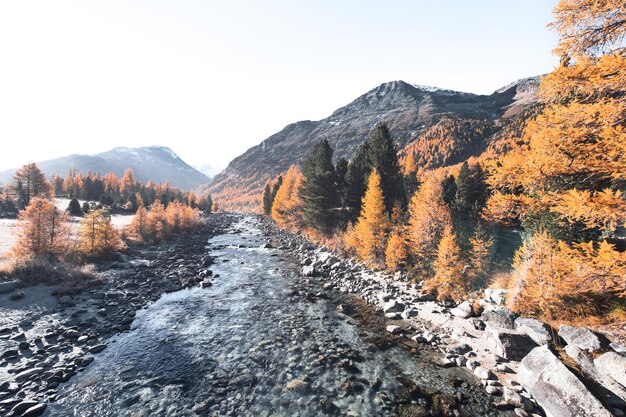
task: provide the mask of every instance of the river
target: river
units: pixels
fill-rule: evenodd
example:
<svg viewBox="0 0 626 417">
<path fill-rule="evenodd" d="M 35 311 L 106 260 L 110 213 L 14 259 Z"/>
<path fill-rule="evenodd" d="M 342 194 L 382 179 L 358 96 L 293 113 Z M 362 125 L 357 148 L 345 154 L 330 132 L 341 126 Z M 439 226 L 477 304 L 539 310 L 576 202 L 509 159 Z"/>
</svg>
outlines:
<svg viewBox="0 0 626 417">
<path fill-rule="evenodd" d="M 372 323 L 335 311 L 340 303 L 366 309 L 356 301 L 336 292 L 323 292 L 321 279 L 300 277 L 299 267 L 287 251 L 260 247 L 269 240 L 254 217 L 243 217 L 228 233 L 212 238 L 206 248 L 217 259 L 212 268 L 215 277 L 212 287 L 187 289 L 165 295 L 138 313 L 130 331 L 116 336 L 88 368 L 59 389 L 57 400 L 49 405 L 45 416 L 302 416 L 337 415 L 360 416 L 429 416 L 434 407 L 436 415 L 484 416 L 513 415 L 491 408 L 489 398 L 464 368 L 442 369 L 433 362 L 437 354 L 423 347 L 417 351 L 380 341 L 394 340 L 384 332 L 382 317 L 368 314 Z"/>
</svg>

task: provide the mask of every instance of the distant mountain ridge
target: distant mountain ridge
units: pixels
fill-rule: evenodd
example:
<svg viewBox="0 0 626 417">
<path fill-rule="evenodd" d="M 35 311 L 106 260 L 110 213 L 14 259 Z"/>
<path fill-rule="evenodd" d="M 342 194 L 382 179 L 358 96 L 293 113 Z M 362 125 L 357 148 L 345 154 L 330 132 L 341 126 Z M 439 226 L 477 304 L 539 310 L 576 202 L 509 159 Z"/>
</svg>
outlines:
<svg viewBox="0 0 626 417">
<path fill-rule="evenodd" d="M 185 162 L 174 152 L 170 148 L 161 146 L 149 146 L 137 148 L 118 147 L 102 153 L 91 155 L 76 154 L 37 163 L 42 170 L 47 176 L 57 175 L 66 176 L 71 168 L 83 173 L 92 172 L 104 175 L 111 172 L 121 176 L 126 168 L 131 168 L 137 180 L 144 182 L 151 181 L 155 183 L 162 183 L 169 181 L 172 186 L 185 190 L 193 190 L 210 180 L 207 176 Z M 0 172 L 0 182 L 5 183 L 10 181 L 15 169 Z"/>
<path fill-rule="evenodd" d="M 410 84 L 403 81 L 394 81 L 382 84 L 359 97 L 347 105 L 334 111 L 329 117 L 318 121 L 305 120 L 288 125 L 281 131 L 269 137 L 230 162 L 227 168 L 212 179 L 201 191 L 211 193 L 215 199 L 232 208 L 250 208 L 258 205 L 262 188 L 268 179 L 286 171 L 291 164 L 301 162 L 313 145 L 322 138 L 327 138 L 335 150 L 336 157 L 351 158 L 359 145 L 367 138 L 372 127 L 377 123 L 383 121 L 387 123 L 394 138 L 402 148 L 413 142 L 419 141 L 422 135 L 443 119 L 478 121 L 489 126 L 478 142 L 474 136 L 471 140 L 467 149 L 456 149 L 457 154 L 466 156 L 482 152 L 499 129 L 500 120 L 517 117 L 539 102 L 537 94 L 540 76 L 519 80 L 497 90 L 492 95 L 481 95 Z"/>
</svg>

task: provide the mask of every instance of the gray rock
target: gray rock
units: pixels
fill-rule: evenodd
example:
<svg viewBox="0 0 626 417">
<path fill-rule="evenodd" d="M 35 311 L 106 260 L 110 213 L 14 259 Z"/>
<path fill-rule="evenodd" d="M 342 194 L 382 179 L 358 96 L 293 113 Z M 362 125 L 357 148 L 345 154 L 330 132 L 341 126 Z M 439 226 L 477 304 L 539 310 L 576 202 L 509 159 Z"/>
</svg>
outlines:
<svg viewBox="0 0 626 417">
<path fill-rule="evenodd" d="M 396 300 L 391 300 L 384 305 L 383 308 L 384 313 L 390 313 L 395 312 L 399 313 L 403 312 L 405 308 L 404 304 L 399 302 Z"/>
<path fill-rule="evenodd" d="M 549 327 L 544 323 L 536 319 L 528 318 L 518 317 L 514 323 L 516 330 L 523 333 L 527 335 L 538 345 L 545 345 L 549 343 L 552 339 L 552 335 Z"/>
<path fill-rule="evenodd" d="M 470 301 L 464 301 L 457 306 L 453 309 L 451 310 L 451 314 L 452 314 L 457 317 L 462 318 L 468 318 L 473 316 L 474 312 L 472 306 L 469 302 Z"/>
<path fill-rule="evenodd" d="M 464 343 L 460 344 L 454 345 L 448 348 L 448 353 L 451 354 L 458 355 L 462 355 L 472 350 L 470 346 Z"/>
<path fill-rule="evenodd" d="M 39 416 L 43 413 L 47 406 L 48 405 L 40 403 L 26 410 L 22 415 L 22 417 L 35 417 Z"/>
<path fill-rule="evenodd" d="M 626 389 L 623 387 L 607 374 L 599 370 L 594 362 L 590 352 L 584 351 L 573 345 L 567 345 L 565 348 L 565 353 L 576 362 L 581 372 L 586 378 L 588 383 L 595 385 L 595 392 L 604 403 L 611 406 L 622 407 L 626 407 Z"/>
<path fill-rule="evenodd" d="M 309 265 L 302 267 L 301 272 L 302 275 L 307 276 L 315 276 L 317 272 L 316 271 L 314 266 L 312 265 Z"/>
<path fill-rule="evenodd" d="M 490 324 L 494 326 L 506 329 L 511 329 L 511 330 L 515 328 L 514 323 L 517 316 L 516 314 L 504 308 L 494 309 L 495 310 L 484 311 L 481 318 L 486 324 Z"/>
<path fill-rule="evenodd" d="M 21 372 L 16 375 L 15 376 L 15 380 L 18 381 L 24 380 L 28 380 L 32 377 L 44 371 L 45 370 L 41 367 L 36 367 L 29 369 Z"/>
<path fill-rule="evenodd" d="M 402 332 L 402 328 L 400 326 L 394 325 L 389 325 L 386 327 L 386 331 L 392 334 L 399 334 Z"/>
<path fill-rule="evenodd" d="M 89 352 L 92 353 L 98 353 L 102 351 L 107 347 L 106 343 L 102 343 L 94 346 L 88 349 Z"/>
<path fill-rule="evenodd" d="M 494 326 L 489 323 L 485 330 L 487 337 L 493 341 L 496 347 L 496 353 L 505 358 L 511 360 L 520 361 L 538 345 L 527 335 L 517 331 Z"/>
<path fill-rule="evenodd" d="M 577 327 L 565 325 L 561 325 L 558 331 L 558 335 L 569 344 L 576 346 L 580 349 L 592 352 L 598 351 L 607 346 L 608 342 L 604 337 L 584 327 Z"/>
<path fill-rule="evenodd" d="M 547 346 L 541 346 L 536 348 L 521 361 L 519 372 L 520 381 L 524 387 L 547 413 L 553 417 L 611 417 L 611 413 L 592 395 L 581 381 L 551 352 Z"/>
<path fill-rule="evenodd" d="M 594 362 L 599 372 L 609 376 L 626 388 L 626 357 L 620 355 L 614 352 L 607 352 L 596 358 Z"/>
<path fill-rule="evenodd" d="M 617 343 L 610 343 L 610 346 L 614 351 L 623 356 L 626 356 L 626 346 L 621 345 Z"/>
<path fill-rule="evenodd" d="M 473 318 L 469 318 L 467 321 L 473 328 L 480 331 L 484 330 L 486 326 L 484 322 L 480 319 L 476 317 L 471 317 Z"/>
<path fill-rule="evenodd" d="M 0 282 L 0 293 L 7 293 L 12 291 L 16 289 L 19 282 L 15 281 L 7 281 L 5 282 Z"/>
<path fill-rule="evenodd" d="M 495 379 L 495 375 L 488 369 L 481 367 L 483 366 L 477 366 L 473 371 L 475 376 L 476 376 L 482 380 L 488 380 Z"/>
</svg>

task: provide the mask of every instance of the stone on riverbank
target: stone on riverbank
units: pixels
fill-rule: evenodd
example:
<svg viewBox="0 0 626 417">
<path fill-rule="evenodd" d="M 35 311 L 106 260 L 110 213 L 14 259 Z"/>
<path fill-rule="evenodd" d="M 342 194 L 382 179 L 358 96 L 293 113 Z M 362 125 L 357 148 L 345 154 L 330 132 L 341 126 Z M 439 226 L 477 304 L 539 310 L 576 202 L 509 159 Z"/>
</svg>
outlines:
<svg viewBox="0 0 626 417">
<path fill-rule="evenodd" d="M 516 330 L 527 335 L 538 345 L 547 345 L 552 339 L 552 334 L 549 327 L 544 323 L 536 319 L 530 318 L 519 317 L 515 320 L 514 325 Z"/>
<path fill-rule="evenodd" d="M 493 341 L 496 347 L 496 353 L 505 358 L 511 360 L 520 361 L 538 345 L 526 334 L 516 331 L 495 326 L 490 323 L 488 323 L 485 330 L 487 337 Z"/>
<path fill-rule="evenodd" d="M 544 409 L 548 413 L 553 417 L 611 417 L 611 413 L 591 394 L 580 380 L 551 352 L 547 346 L 542 346 L 534 349 L 521 361 L 519 373 L 521 383 L 524 387 Z"/>
<path fill-rule="evenodd" d="M 599 372 L 609 376 L 626 388 L 626 357 L 620 355 L 614 352 L 607 352 L 595 359 L 594 362 Z"/>
<path fill-rule="evenodd" d="M 577 327 L 565 325 L 561 325 L 558 331 L 558 335 L 568 344 L 574 345 L 580 349 L 592 352 L 598 351 L 607 346 L 608 342 L 604 337 L 584 327 Z"/>
</svg>

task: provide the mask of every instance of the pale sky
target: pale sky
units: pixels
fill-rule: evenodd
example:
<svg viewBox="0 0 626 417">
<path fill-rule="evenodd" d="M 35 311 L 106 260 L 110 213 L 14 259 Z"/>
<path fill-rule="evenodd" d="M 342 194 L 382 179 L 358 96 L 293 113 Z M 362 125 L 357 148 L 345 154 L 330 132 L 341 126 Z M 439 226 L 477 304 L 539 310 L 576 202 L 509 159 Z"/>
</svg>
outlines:
<svg viewBox="0 0 626 417">
<path fill-rule="evenodd" d="M 0 141 L 0 169 L 12 168 L 29 161 L 50 159 L 73 153 L 97 153 L 118 146 L 167 145 L 189 163 L 224 168 L 230 160 L 295 120 L 319 120 L 381 83 L 395 80 L 485 94 L 517 79 L 548 72 L 559 62 L 551 53 L 558 37 L 547 28 L 555 1 L 537 0 L 411 0 L 321 0 L 305 2 L 297 0 L 237 1 L 149 0 L 57 1 L 3 0 L 0 4 Z"/>
</svg>

